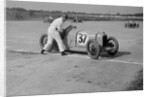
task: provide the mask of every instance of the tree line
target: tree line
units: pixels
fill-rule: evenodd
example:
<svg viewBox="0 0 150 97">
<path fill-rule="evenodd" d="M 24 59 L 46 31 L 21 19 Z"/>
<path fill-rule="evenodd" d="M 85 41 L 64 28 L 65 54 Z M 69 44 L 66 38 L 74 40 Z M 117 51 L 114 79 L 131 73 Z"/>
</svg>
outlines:
<svg viewBox="0 0 150 97">
<path fill-rule="evenodd" d="M 77 12 L 70 11 L 66 12 L 58 11 L 53 11 L 37 10 L 29 10 L 22 8 L 15 7 L 13 8 L 5 8 L 6 10 L 6 20 L 43 20 L 48 17 L 50 16 L 54 18 L 61 16 L 63 14 L 68 14 L 70 19 L 74 19 L 74 17 L 78 17 L 78 19 L 81 19 L 85 21 L 96 21 L 101 20 L 105 21 L 112 20 L 137 20 L 142 21 L 143 19 L 143 13 L 127 14 L 122 14 L 118 13 L 114 14 L 109 14 L 93 13 Z"/>
</svg>

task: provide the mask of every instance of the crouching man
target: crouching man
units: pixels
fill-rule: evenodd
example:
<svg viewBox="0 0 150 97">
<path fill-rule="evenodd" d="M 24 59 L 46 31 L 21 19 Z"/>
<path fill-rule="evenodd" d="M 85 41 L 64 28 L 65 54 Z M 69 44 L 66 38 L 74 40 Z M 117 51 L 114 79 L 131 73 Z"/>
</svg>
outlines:
<svg viewBox="0 0 150 97">
<path fill-rule="evenodd" d="M 60 35 L 61 32 L 63 31 L 62 26 L 64 22 L 68 19 L 68 15 L 64 15 L 60 17 L 55 19 L 50 25 L 48 29 L 48 34 L 47 32 L 48 36 L 48 40 L 46 44 L 41 51 L 41 55 L 42 54 L 46 53 L 44 52 L 48 50 L 49 46 L 51 46 L 53 42 L 54 39 L 57 43 L 59 48 L 59 50 L 62 56 L 63 55 L 67 55 L 65 51 L 66 51 L 66 47 Z"/>
</svg>

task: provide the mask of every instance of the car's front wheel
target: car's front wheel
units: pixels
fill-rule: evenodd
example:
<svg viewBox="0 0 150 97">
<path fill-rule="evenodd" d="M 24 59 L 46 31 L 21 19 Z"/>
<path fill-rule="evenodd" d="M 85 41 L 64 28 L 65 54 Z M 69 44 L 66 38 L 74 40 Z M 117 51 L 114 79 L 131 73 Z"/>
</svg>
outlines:
<svg viewBox="0 0 150 97">
<path fill-rule="evenodd" d="M 116 38 L 112 37 L 109 37 L 107 43 L 107 48 L 109 48 L 109 50 L 107 50 L 108 54 L 110 55 L 114 55 L 118 52 L 119 46 L 119 44 Z"/>
<path fill-rule="evenodd" d="M 89 56 L 93 59 L 98 59 L 98 58 L 100 54 L 101 48 L 99 45 L 96 40 L 89 40 L 87 44 L 87 52 Z"/>
</svg>

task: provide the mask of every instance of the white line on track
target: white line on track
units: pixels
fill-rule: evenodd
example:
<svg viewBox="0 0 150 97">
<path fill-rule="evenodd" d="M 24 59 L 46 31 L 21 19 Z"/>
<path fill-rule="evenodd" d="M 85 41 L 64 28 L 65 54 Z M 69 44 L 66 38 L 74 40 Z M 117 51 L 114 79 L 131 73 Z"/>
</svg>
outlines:
<svg viewBox="0 0 150 97">
<path fill-rule="evenodd" d="M 104 61 L 116 62 L 122 63 L 133 64 L 143 65 L 143 63 L 135 62 L 125 61 L 119 60 L 109 59 L 111 60 L 106 60 Z"/>
<path fill-rule="evenodd" d="M 137 62 L 125 61 L 121 60 L 111 59 L 106 60 L 106 59 L 103 60 L 103 58 L 99 58 L 102 59 L 101 61 L 105 61 L 114 62 L 125 63 L 130 64 L 134 64 L 143 65 L 143 63 Z M 11 50 L 9 51 L 22 52 L 27 53 L 25 52 L 30 53 L 38 53 L 36 54 L 40 53 L 39 54 L 41 53 L 38 51 L 32 51 L 19 49 L 17 50 Z M 88 59 L 90 58 L 88 56 L 84 56 L 75 54 L 70 54 L 72 55 L 67 55 L 67 56 L 72 57 L 83 58 L 87 58 L 85 59 L 89 58 Z M 56 53 L 55 53 L 52 55 L 60 55 Z"/>
</svg>

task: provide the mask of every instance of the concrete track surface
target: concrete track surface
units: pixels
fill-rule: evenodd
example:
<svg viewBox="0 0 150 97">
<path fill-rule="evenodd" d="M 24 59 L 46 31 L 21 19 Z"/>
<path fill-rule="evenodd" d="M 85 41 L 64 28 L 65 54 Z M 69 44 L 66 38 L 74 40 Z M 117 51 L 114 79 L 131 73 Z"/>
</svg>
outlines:
<svg viewBox="0 0 150 97">
<path fill-rule="evenodd" d="M 57 53 L 49 53 L 45 55 L 40 55 L 39 39 L 41 34 L 46 32 L 48 25 L 38 21 L 23 21 L 25 22 L 17 21 L 19 22 L 13 21 L 7 21 L 6 28 L 6 73 L 7 83 L 6 81 L 7 89 L 7 96 L 15 96 L 20 95 L 18 96 L 33 95 L 45 95 L 65 93 L 82 93 L 93 92 L 124 91 L 128 87 L 130 83 L 134 78 L 139 70 L 143 69 L 143 27 L 142 22 L 139 21 L 140 27 L 135 29 L 129 29 L 124 27 L 125 22 L 94 22 L 74 23 L 79 29 L 83 29 L 97 31 L 105 31 L 109 36 L 114 36 L 118 39 L 120 46 L 119 52 L 116 56 L 112 57 L 108 56 L 107 54 L 103 54 L 98 60 L 89 59 L 88 55 L 79 53 L 70 53 L 66 56 L 61 56 Z"/>
</svg>

